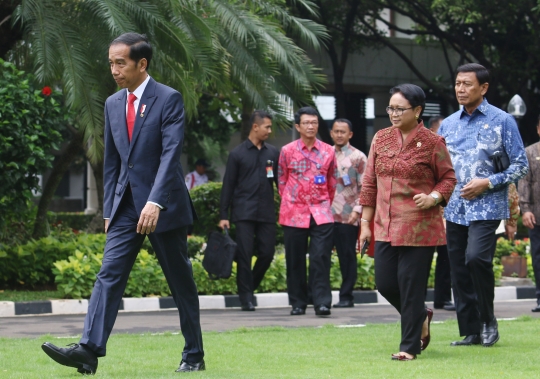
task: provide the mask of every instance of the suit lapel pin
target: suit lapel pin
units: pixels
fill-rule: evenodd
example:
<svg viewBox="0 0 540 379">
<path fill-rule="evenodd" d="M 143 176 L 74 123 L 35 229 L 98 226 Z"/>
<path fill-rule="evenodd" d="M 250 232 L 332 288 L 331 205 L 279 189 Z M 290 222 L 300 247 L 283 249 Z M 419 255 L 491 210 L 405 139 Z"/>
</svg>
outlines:
<svg viewBox="0 0 540 379">
<path fill-rule="evenodd" d="M 417 145 L 418 148 L 422 146 L 422 143 L 420 142 L 418 142 Z"/>
<path fill-rule="evenodd" d="M 487 125 L 486 123 L 483 127 L 485 128 L 483 129 L 488 129 L 489 127 L 488 123 Z"/>
<path fill-rule="evenodd" d="M 146 108 L 146 105 L 144 104 L 142 104 L 141 107 L 140 117 L 144 117 L 144 113 Z"/>
</svg>

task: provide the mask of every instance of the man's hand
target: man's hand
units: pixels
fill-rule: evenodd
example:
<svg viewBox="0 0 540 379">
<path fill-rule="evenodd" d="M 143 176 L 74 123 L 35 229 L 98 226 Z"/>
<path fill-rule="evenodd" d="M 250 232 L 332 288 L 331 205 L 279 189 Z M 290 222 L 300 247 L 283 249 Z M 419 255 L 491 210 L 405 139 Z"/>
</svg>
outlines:
<svg viewBox="0 0 540 379">
<path fill-rule="evenodd" d="M 432 196 L 422 193 L 414 196 L 413 199 L 415 202 L 418 208 L 421 209 L 425 210 L 431 208 L 436 205 L 436 201 Z"/>
<path fill-rule="evenodd" d="M 471 200 L 479 196 L 489 188 L 489 178 L 484 178 L 482 179 L 473 179 L 466 184 L 461 190 L 461 197 L 467 200 Z"/>
<path fill-rule="evenodd" d="M 105 219 L 104 222 L 104 229 L 105 233 L 107 233 L 110 221 L 110 219 Z"/>
<path fill-rule="evenodd" d="M 533 213 L 531 212 L 524 212 L 522 216 L 522 221 L 524 226 L 530 229 L 532 229 L 535 227 L 536 223 L 535 217 Z"/>
<path fill-rule="evenodd" d="M 353 225 L 356 223 L 359 217 L 359 213 L 352 211 L 350 215 L 349 216 L 347 223 Z"/>
<path fill-rule="evenodd" d="M 513 241 L 517 231 L 517 225 L 513 226 L 505 222 L 505 233 L 507 237 L 510 241 Z"/>
<path fill-rule="evenodd" d="M 228 220 L 220 220 L 219 224 L 218 224 L 221 229 L 228 228 L 226 229 L 230 229 L 230 224 Z"/>
<path fill-rule="evenodd" d="M 160 211 L 161 209 L 156 205 L 147 202 L 141 213 L 140 218 L 137 224 L 137 233 L 144 234 L 148 234 L 155 231 L 159 217 Z"/>
</svg>

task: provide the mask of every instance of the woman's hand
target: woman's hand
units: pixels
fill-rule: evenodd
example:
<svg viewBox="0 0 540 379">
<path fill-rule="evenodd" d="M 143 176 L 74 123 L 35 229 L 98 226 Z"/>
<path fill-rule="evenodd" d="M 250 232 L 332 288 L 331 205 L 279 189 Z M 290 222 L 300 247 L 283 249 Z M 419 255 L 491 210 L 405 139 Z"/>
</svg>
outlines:
<svg viewBox="0 0 540 379">
<path fill-rule="evenodd" d="M 359 236 L 360 242 L 360 247 L 362 247 L 363 246 L 365 241 L 368 241 L 368 245 L 371 241 L 372 235 L 369 225 L 369 223 L 365 222 L 361 222 L 361 226 L 360 237 Z"/>
<path fill-rule="evenodd" d="M 422 193 L 414 196 L 413 199 L 419 209 L 427 209 L 431 208 L 436 205 L 436 201 L 432 196 Z"/>
</svg>

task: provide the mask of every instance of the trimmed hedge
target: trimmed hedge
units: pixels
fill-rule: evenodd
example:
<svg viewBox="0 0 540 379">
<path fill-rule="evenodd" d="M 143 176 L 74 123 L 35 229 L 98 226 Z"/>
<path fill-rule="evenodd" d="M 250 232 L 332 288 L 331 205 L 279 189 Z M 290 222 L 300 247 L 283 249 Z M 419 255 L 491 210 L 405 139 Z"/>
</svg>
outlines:
<svg viewBox="0 0 540 379">
<path fill-rule="evenodd" d="M 96 215 L 89 215 L 82 213 L 60 212 L 59 213 L 49 212 L 47 217 L 50 225 L 59 225 L 79 231 L 86 230 L 91 221 Z"/>
<path fill-rule="evenodd" d="M 64 231 L 36 241 L 31 241 L 24 245 L 7 248 L 0 246 L 0 286 L 13 285 L 24 285 L 28 287 L 39 285 L 56 283 L 64 297 L 81 298 L 89 297 L 97 274 L 100 268 L 106 236 L 105 234 L 75 234 L 69 231 Z M 147 238 L 138 256 L 129 280 L 125 295 L 135 297 L 152 295 L 165 296 L 170 293 L 160 266 L 152 251 Z M 194 276 L 200 294 L 233 294 L 237 292 L 236 283 L 236 265 L 234 262 L 232 276 L 226 280 L 211 280 L 202 266 L 203 251 L 205 247 L 205 238 L 191 235 L 188 239 L 188 253 L 191 259 Z M 278 245 L 272 264 L 259 288 L 259 292 L 286 292 L 286 271 L 283 245 Z M 366 256 L 358 261 L 358 277 L 356 289 L 375 289 L 373 258 Z M 337 255 L 333 253 L 331 259 L 330 281 L 332 289 L 338 290 L 342 281 Z M 497 257 L 494 261 L 495 277 L 497 281 L 501 278 L 502 270 Z M 436 259 L 434 258 L 428 286 L 432 287 Z M 529 267 L 529 277 L 533 277 L 532 268 Z"/>
<path fill-rule="evenodd" d="M 101 265 L 103 254 L 87 252 L 76 251 L 74 255 L 68 257 L 67 259 L 55 262 L 53 270 L 58 289 L 64 298 L 88 298 L 91 293 L 95 279 Z M 145 250 L 141 250 L 129 278 L 126 290 L 124 295 L 130 297 L 153 296 L 169 296 L 170 292 L 162 270 L 155 256 Z M 236 263 L 233 263 L 233 269 L 231 277 L 227 279 L 211 280 L 202 265 L 203 255 L 198 254 L 191 259 L 193 273 L 199 294 L 237 294 L 236 275 Z M 283 246 L 278 246 L 273 261 L 260 286 L 258 292 L 285 292 L 287 288 L 285 258 Z M 355 286 L 360 289 L 374 289 L 374 263 L 372 258 L 366 256 L 358 261 L 358 280 Z M 333 253 L 330 277 L 332 289 L 338 289 L 341 284 L 341 276 L 337 255 Z"/>
</svg>

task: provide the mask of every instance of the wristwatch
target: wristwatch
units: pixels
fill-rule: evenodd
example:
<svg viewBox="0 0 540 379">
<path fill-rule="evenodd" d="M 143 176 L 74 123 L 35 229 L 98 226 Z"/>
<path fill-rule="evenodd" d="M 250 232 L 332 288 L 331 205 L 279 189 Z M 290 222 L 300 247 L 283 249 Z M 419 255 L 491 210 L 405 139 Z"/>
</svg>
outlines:
<svg viewBox="0 0 540 379">
<path fill-rule="evenodd" d="M 490 180 L 488 178 L 488 189 L 493 189 L 494 187 Z"/>
<path fill-rule="evenodd" d="M 435 193 L 430 193 L 430 195 L 435 201 L 435 205 L 437 205 L 440 199 L 439 195 L 438 195 Z"/>
</svg>

